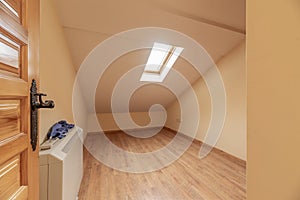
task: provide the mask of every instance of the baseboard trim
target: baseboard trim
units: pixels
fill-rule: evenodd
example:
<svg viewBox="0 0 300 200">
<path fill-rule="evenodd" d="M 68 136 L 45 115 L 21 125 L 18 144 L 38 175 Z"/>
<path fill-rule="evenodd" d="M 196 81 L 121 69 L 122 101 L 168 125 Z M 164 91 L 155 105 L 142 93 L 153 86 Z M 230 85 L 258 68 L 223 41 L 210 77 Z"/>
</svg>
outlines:
<svg viewBox="0 0 300 200">
<path fill-rule="evenodd" d="M 120 133 L 120 130 L 121 132 L 124 131 L 130 131 L 145 130 L 153 129 L 162 128 L 162 129 L 165 127 L 160 127 L 156 126 L 158 127 L 154 127 L 138 128 L 127 129 L 121 130 L 121 129 L 109 130 L 104 130 L 102 131 L 106 134 L 111 134 Z M 96 132 L 88 132 L 91 133 L 98 133 Z"/>
<path fill-rule="evenodd" d="M 232 161 L 244 167 L 246 167 L 246 161 L 237 157 L 226 152 L 218 148 L 214 147 L 212 147 L 212 151 L 213 151 L 221 155 L 225 156 Z M 185 136 L 191 139 L 193 139 L 193 143 L 197 144 L 198 145 L 204 145 L 211 146 L 209 145 L 204 143 L 198 139 L 197 138 L 193 138 L 187 135 L 177 131 L 171 128 L 164 126 L 164 129 L 169 131 L 173 133 L 173 134 L 177 134 L 177 133 L 181 135 Z"/>
<path fill-rule="evenodd" d="M 246 161 L 239 158 L 224 151 L 215 147 L 212 147 L 212 150 L 220 155 L 225 156 L 229 159 L 237 164 L 242 165 L 240 166 L 246 167 Z M 190 139 L 193 139 L 193 143 L 200 146 L 201 145 L 209 145 L 204 143 L 198 139 L 194 138 L 191 137 L 183 133 L 177 131 L 171 128 L 165 126 L 161 129 L 164 129 L 174 134 L 180 134 L 181 136 L 186 137 Z M 145 128 L 139 128 L 129 129 L 125 129 L 125 131 L 131 131 L 144 130 L 157 128 L 161 128 L 162 127 L 149 127 Z M 124 130 L 104 130 L 103 132 L 106 134 L 115 134 L 117 133 L 124 132 Z M 89 132 L 86 134 L 94 134 L 98 132 L 96 132 Z"/>
</svg>

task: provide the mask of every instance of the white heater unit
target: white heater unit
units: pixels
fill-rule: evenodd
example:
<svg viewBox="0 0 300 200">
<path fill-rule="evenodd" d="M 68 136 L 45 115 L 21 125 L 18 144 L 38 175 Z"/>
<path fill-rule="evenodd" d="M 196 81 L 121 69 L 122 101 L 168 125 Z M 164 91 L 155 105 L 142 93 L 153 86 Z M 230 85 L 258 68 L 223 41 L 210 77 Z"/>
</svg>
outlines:
<svg viewBox="0 0 300 200">
<path fill-rule="evenodd" d="M 60 140 L 53 145 L 51 149 L 42 151 L 40 151 L 40 196 L 39 200 L 76 200 L 79 190 L 83 174 L 83 146 L 82 142 L 83 132 L 81 128 L 75 126 L 74 128 L 70 130 L 66 137 Z"/>
</svg>

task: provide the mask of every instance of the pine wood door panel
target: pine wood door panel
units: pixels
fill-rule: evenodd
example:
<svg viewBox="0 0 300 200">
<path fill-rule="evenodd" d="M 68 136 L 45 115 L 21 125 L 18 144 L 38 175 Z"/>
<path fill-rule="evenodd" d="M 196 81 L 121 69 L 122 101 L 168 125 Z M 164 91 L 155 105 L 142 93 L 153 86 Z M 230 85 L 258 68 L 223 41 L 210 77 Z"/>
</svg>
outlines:
<svg viewBox="0 0 300 200">
<path fill-rule="evenodd" d="M 20 97 L 26 97 L 27 94 L 28 96 L 28 83 L 22 79 L 9 76 L 0 71 L 0 96 L 7 99 L 8 98 L 12 99 L 12 97 L 19 98 L 20 100 Z"/>
<path fill-rule="evenodd" d="M 0 132 L 0 141 L 8 138 L 18 134 L 20 133 L 20 101 L 18 100 L 13 100 L 9 101 L 5 100 L 0 100 L 0 125 L 1 123 Z"/>
<path fill-rule="evenodd" d="M 32 200 L 38 200 L 38 184 L 38 149 L 33 152 L 30 142 L 30 96 L 29 90 L 32 78 L 38 80 L 38 66 L 39 16 L 39 0 L 2 0 L 0 3 L 0 200 L 12 199 L 21 200 L 29 199 Z"/>
<path fill-rule="evenodd" d="M 5 1 L 0 3 L 0 7 L 2 7 L 3 11 L 4 11 L 13 19 L 17 22 L 20 23 L 22 22 L 22 0 L 5 0 Z"/>
<path fill-rule="evenodd" d="M 11 37 L 11 39 L 20 41 L 21 44 L 28 44 L 28 32 L 26 28 L 21 24 L 17 22 L 13 19 L 11 17 L 3 8 L 3 6 L 0 2 L 0 17 L 1 15 L 0 22 L 0 26 L 2 27 L 2 31 L 3 31 L 9 34 L 9 37 Z M 29 1 L 31 0 L 27 0 Z M 24 23 L 25 25 L 25 22 Z"/>
<path fill-rule="evenodd" d="M 16 155 L 21 155 L 21 153 L 25 151 L 28 147 L 27 141 L 28 139 L 27 134 L 21 133 L 17 135 L 1 141 L 0 144 L 0 155 L 1 155 L 0 159 L 0 163 L 2 164 L 8 160 Z"/>
<path fill-rule="evenodd" d="M 28 198 L 28 187 L 26 186 L 21 186 L 17 191 L 11 198 L 13 200 L 27 200 Z"/>
<path fill-rule="evenodd" d="M 4 34 L 0 33 L 0 69 L 1 69 L 14 73 L 19 73 L 20 59 L 21 49 L 21 45 L 16 42 L 12 40 L 6 36 Z"/>
<path fill-rule="evenodd" d="M 18 155 L 7 161 L 3 164 L 0 167 L 0 199 L 7 199 L 13 195 L 20 187 L 20 156 Z"/>
</svg>

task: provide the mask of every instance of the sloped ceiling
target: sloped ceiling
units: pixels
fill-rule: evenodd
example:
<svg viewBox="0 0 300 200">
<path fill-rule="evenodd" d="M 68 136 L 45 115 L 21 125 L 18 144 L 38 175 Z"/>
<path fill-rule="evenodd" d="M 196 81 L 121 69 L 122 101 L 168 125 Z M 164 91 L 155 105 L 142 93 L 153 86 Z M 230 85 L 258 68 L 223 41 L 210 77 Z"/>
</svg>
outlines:
<svg viewBox="0 0 300 200">
<path fill-rule="evenodd" d="M 216 62 L 242 41 L 245 37 L 245 0 L 112 0 L 108 1 L 102 0 L 55 0 L 59 16 L 69 45 L 75 68 L 78 69 L 83 61 L 93 48 L 104 40 L 117 33 L 130 29 L 140 27 L 160 27 L 172 29 L 183 33 L 191 37 L 203 46 L 214 60 Z M 96 95 L 96 111 L 102 113 L 111 112 L 111 96 L 114 85 L 121 76 L 137 64 L 146 63 L 150 51 L 145 50 L 131 53 L 121 56 L 111 64 L 99 82 Z M 133 95 L 130 102 L 130 110 L 136 112 L 147 111 L 152 104 L 158 103 L 166 107 L 177 98 L 165 87 L 150 84 L 137 90 Z M 174 67 L 187 78 L 191 84 L 201 76 L 192 66 L 183 59 L 179 59 L 176 63 Z M 101 62 L 101 54 L 98 61 Z"/>
</svg>

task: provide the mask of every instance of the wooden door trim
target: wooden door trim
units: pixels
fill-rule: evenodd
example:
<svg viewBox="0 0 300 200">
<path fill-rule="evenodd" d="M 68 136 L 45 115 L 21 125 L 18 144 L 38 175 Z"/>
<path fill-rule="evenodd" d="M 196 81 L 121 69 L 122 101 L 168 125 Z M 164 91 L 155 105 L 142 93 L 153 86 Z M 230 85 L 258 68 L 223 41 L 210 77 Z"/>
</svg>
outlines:
<svg viewBox="0 0 300 200">
<path fill-rule="evenodd" d="M 26 15 L 28 20 L 25 22 L 29 30 L 28 39 L 29 48 L 25 48 L 30 56 L 28 62 L 28 69 L 30 69 L 27 73 L 21 72 L 21 74 L 28 74 L 27 80 L 28 82 L 28 98 L 24 99 L 27 105 L 25 111 L 23 112 L 30 113 L 30 108 L 29 89 L 31 84 L 31 80 L 36 79 L 39 86 L 39 49 L 40 27 L 40 0 L 27 0 L 27 11 Z M 36 151 L 32 151 L 29 134 L 28 135 L 28 147 L 27 154 L 28 158 L 27 171 L 29 175 L 28 178 L 28 199 L 33 200 L 39 200 L 39 147 Z M 28 117 L 27 121 L 27 125 L 26 129 L 30 130 L 30 118 Z M 25 81 L 25 77 L 21 77 L 24 79 Z M 36 145 L 39 146 L 39 143 Z"/>
</svg>

